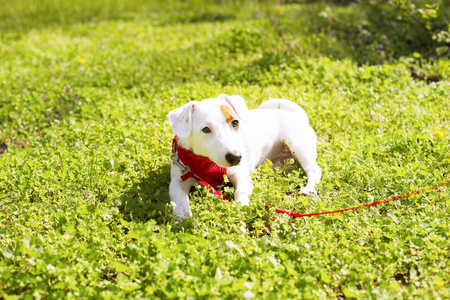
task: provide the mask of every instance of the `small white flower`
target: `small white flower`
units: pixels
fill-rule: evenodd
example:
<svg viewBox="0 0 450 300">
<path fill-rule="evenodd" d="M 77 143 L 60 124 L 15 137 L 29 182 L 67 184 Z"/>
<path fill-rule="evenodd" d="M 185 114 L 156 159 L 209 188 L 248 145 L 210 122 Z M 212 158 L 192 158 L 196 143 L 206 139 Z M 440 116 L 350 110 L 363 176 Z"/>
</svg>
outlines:
<svg viewBox="0 0 450 300">
<path fill-rule="evenodd" d="M 250 282 L 244 282 L 243 286 L 244 284 L 244 288 L 245 287 L 250 290 L 251 290 L 253 286 L 252 285 Z"/>
<path fill-rule="evenodd" d="M 35 266 L 35 257 L 30 258 L 32 259 L 25 259 L 33 266 Z"/>
<path fill-rule="evenodd" d="M 49 264 L 47 266 L 47 270 L 52 271 L 56 269 L 53 265 Z"/>
<path fill-rule="evenodd" d="M 246 292 L 242 292 L 244 293 L 242 294 L 245 299 L 250 299 L 255 297 L 255 294 L 253 292 L 249 291 L 244 291 Z"/>
</svg>

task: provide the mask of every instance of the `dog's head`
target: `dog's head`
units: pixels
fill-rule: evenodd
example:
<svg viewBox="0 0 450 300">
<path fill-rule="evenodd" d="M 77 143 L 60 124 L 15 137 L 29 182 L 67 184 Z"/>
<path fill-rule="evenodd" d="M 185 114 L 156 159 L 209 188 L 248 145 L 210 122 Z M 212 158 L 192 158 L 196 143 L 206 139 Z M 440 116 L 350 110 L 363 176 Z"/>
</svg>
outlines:
<svg viewBox="0 0 450 300">
<path fill-rule="evenodd" d="M 244 125 L 248 109 L 243 98 L 237 95 L 233 96 L 221 95 L 218 98 L 208 99 L 201 101 L 192 101 L 181 107 L 174 110 L 170 111 L 167 117 L 174 132 L 179 138 L 180 146 L 187 148 L 197 155 L 207 157 L 218 165 L 226 168 L 240 164 L 243 155 L 245 155 L 243 138 L 240 133 Z"/>
</svg>

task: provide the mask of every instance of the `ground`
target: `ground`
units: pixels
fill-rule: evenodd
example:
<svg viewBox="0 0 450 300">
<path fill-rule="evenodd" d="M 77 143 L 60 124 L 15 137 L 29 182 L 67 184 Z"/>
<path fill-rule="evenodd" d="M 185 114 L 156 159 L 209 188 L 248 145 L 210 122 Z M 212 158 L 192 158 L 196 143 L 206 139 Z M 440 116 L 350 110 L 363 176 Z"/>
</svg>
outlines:
<svg viewBox="0 0 450 300">
<path fill-rule="evenodd" d="M 388 30 L 390 23 L 374 19 L 373 9 L 389 10 L 388 4 L 377 7 L 351 1 L 286 3 L 280 2 L 246 2 L 236 7 L 231 1 L 169 1 L 148 3 L 142 0 L 62 1 L 16 0 L 0 7 L 0 298 L 12 299 L 101 298 L 253 298 L 257 299 L 328 298 L 450 298 L 449 223 L 450 190 L 448 186 L 386 204 L 344 213 L 307 218 L 309 225 L 303 231 L 292 231 L 287 217 L 265 207 L 267 203 L 284 210 L 310 213 L 356 206 L 426 188 L 449 180 L 450 66 L 445 43 L 428 33 L 445 23 L 445 8 L 442 3 L 435 22 L 427 23 L 425 6 L 418 5 L 407 20 L 409 10 L 391 22 L 405 22 Z M 174 220 L 168 194 L 171 142 L 173 135 L 165 116 L 171 110 L 191 100 L 215 97 L 222 93 L 243 95 L 251 109 L 269 98 L 287 98 L 304 107 L 318 136 L 318 161 L 324 172 L 318 195 L 300 196 L 297 191 L 306 184 L 305 173 L 262 166 L 252 175 L 255 188 L 249 207 L 221 201 L 200 185 L 191 192 L 193 218 L 178 223 Z M 232 199 L 234 189 L 226 187 L 225 194 Z"/>
</svg>

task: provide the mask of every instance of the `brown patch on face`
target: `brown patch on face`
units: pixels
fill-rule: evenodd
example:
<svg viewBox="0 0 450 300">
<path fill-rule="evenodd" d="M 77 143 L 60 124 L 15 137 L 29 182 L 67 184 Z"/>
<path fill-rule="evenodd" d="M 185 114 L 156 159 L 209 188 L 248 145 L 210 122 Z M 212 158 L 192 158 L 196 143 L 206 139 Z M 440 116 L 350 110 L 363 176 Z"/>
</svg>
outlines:
<svg viewBox="0 0 450 300">
<path fill-rule="evenodd" d="M 222 113 L 225 117 L 226 121 L 231 124 L 232 121 L 237 119 L 237 117 L 232 110 L 228 106 L 224 105 L 223 104 L 220 108 Z"/>
</svg>

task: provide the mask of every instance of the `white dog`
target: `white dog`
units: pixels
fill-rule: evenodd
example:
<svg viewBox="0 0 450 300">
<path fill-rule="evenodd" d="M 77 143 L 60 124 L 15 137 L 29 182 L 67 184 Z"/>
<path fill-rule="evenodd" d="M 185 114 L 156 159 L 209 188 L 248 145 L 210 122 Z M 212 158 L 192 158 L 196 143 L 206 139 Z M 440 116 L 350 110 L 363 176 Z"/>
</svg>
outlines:
<svg viewBox="0 0 450 300">
<path fill-rule="evenodd" d="M 209 175 L 201 174 L 186 178 L 186 173 L 192 170 L 192 167 L 181 161 L 176 151 L 188 151 L 198 158 L 203 157 L 218 165 L 219 169 L 225 170 L 227 176 L 235 189 L 235 200 L 244 205 L 248 205 L 253 188 L 251 181 L 250 172 L 268 160 L 272 161 L 274 166 L 278 166 L 287 159 L 296 158 L 308 176 L 307 186 L 300 190 L 300 194 L 307 194 L 316 193 L 315 185 L 321 179 L 322 171 L 316 161 L 317 153 L 316 148 L 317 138 L 315 133 L 309 125 L 309 121 L 306 113 L 301 107 L 290 101 L 282 99 L 275 99 L 267 101 L 254 110 L 248 110 L 243 97 L 222 95 L 217 98 L 207 99 L 203 101 L 192 101 L 181 107 L 169 112 L 167 117 L 174 132 L 177 136 L 174 141 L 171 170 L 171 181 L 169 189 L 170 199 L 176 204 L 173 212 L 178 218 L 191 217 L 192 213 L 189 204 L 188 194 L 195 180 Z M 204 170 L 203 166 L 197 166 L 197 170 Z M 208 182 L 213 186 L 218 184 Z"/>
</svg>

